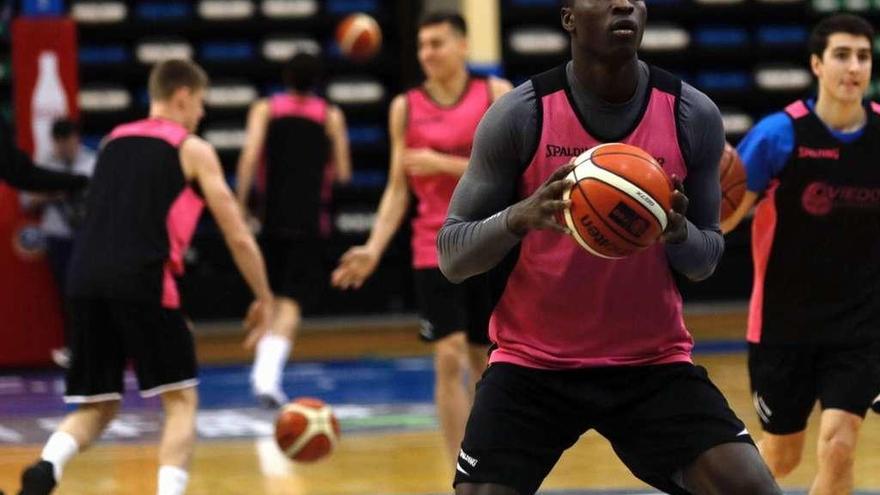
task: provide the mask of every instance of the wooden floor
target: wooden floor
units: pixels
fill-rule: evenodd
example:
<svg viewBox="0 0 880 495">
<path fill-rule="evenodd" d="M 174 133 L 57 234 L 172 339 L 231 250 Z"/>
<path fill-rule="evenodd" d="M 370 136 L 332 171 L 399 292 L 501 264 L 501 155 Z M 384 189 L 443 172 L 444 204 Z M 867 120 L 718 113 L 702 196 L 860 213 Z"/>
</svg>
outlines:
<svg viewBox="0 0 880 495">
<path fill-rule="evenodd" d="M 452 468 L 443 457 L 439 434 L 435 431 L 405 432 L 346 436 L 332 457 L 314 465 L 293 465 L 282 458 L 270 439 L 239 441 L 204 441 L 197 446 L 188 495 L 254 494 L 279 495 L 340 495 L 449 493 Z M 78 456 L 67 468 L 59 495 L 155 494 L 156 448 L 152 445 L 114 443 L 100 445 Z M 544 489 L 575 489 L 597 494 L 601 488 L 645 488 L 619 462 L 605 440 L 591 431 L 564 456 L 544 485 Z M 344 330 L 304 332 L 296 351 L 299 358 L 360 356 L 365 354 L 408 355 L 427 352 L 413 337 L 414 328 L 359 331 Z M 709 369 L 710 374 L 752 432 L 759 436 L 759 428 L 750 403 L 744 353 L 699 356 L 697 360 Z M 865 424 L 858 450 L 856 468 L 857 489 L 880 492 L 880 415 L 870 414 Z M 740 338 L 745 318 L 740 311 L 728 314 L 692 315 L 687 319 L 697 339 Z M 39 454 L 40 445 L 0 447 L 0 487 L 12 495 L 21 467 Z M 238 337 L 214 336 L 199 339 L 200 353 L 204 361 L 225 362 L 246 359 L 247 355 L 237 346 Z M 815 427 L 811 426 L 803 464 L 782 484 L 795 488 L 807 488 L 815 470 Z"/>
</svg>

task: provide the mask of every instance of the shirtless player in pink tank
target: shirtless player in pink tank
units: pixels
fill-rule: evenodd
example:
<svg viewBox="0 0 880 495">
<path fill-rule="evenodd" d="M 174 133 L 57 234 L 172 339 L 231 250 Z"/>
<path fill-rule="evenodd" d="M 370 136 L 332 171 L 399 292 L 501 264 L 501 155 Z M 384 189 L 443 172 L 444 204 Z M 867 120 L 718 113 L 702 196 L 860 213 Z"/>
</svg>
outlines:
<svg viewBox="0 0 880 495">
<path fill-rule="evenodd" d="M 339 288 L 359 288 L 375 269 L 382 255 L 406 214 L 412 193 L 418 202 L 416 214 L 412 221 L 412 247 L 416 294 L 421 320 L 421 338 L 434 344 L 436 378 L 435 397 L 440 425 L 451 460 L 457 455 L 474 392 L 473 386 L 486 365 L 487 327 L 491 306 L 485 278 L 477 277 L 463 285 L 453 285 L 439 272 L 436 246 L 437 233 L 443 223 L 453 191 L 467 165 L 477 124 L 494 100 L 511 88 L 510 83 L 502 79 L 474 77 L 468 73 L 466 63 L 467 49 L 465 20 L 457 14 L 438 13 L 426 16 L 420 23 L 418 34 L 418 58 L 427 80 L 422 85 L 396 97 L 391 103 L 389 130 L 391 141 L 391 163 L 388 182 L 380 203 L 374 227 L 366 244 L 354 247 L 344 254 L 332 277 L 332 283 Z"/>
</svg>

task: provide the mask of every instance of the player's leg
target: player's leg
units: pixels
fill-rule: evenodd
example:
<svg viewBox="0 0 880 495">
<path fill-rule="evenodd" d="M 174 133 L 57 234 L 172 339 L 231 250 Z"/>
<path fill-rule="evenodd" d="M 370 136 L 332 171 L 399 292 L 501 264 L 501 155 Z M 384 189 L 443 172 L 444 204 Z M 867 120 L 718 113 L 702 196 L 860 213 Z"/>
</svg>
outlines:
<svg viewBox="0 0 880 495">
<path fill-rule="evenodd" d="M 161 394 L 162 403 L 164 411 L 164 422 L 158 455 L 159 465 L 157 495 L 182 495 L 185 491 L 189 478 L 189 470 L 196 437 L 195 432 L 195 424 L 198 400 L 195 386 L 183 389 L 169 391 Z"/>
<path fill-rule="evenodd" d="M 321 238 L 309 236 L 301 236 L 294 238 L 267 238 L 263 243 L 270 283 L 276 295 L 274 316 L 269 333 L 258 342 L 251 377 L 253 391 L 260 403 L 269 408 L 278 408 L 289 400 L 283 390 L 283 371 L 293 350 L 297 333 L 301 325 L 303 308 L 307 308 L 320 294 L 326 282 Z"/>
<path fill-rule="evenodd" d="M 817 398 L 817 379 L 814 349 L 806 346 L 793 346 L 780 347 L 761 344 L 750 344 L 748 362 L 753 405 L 761 423 L 764 433 L 758 443 L 759 451 L 776 479 L 784 478 L 800 464 L 804 445 L 807 421 Z"/>
<path fill-rule="evenodd" d="M 682 485 L 687 491 L 696 495 L 778 495 L 782 494 L 767 466 L 754 446 L 746 443 L 726 443 L 711 448 L 702 454 L 693 462 L 682 470 Z"/>
<path fill-rule="evenodd" d="M 488 364 L 488 349 L 491 342 L 488 335 L 489 322 L 493 309 L 492 296 L 488 281 L 488 276 L 484 274 L 471 278 L 464 282 L 465 294 L 465 303 L 467 310 L 467 328 L 469 375 L 469 392 L 472 402 L 476 384 L 480 379 Z"/>
<path fill-rule="evenodd" d="M 113 326 L 104 300 L 74 300 L 70 303 L 71 343 L 72 356 L 71 365 L 66 374 L 65 402 L 79 405 L 77 410 L 67 416 L 46 443 L 39 460 L 27 468 L 22 474 L 22 489 L 20 493 L 24 495 L 37 495 L 48 494 L 60 480 L 66 464 L 78 452 L 86 449 L 96 440 L 118 411 L 123 385 L 122 377 L 125 361 L 125 351 L 119 334 Z"/>
<path fill-rule="evenodd" d="M 596 430 L 610 440 L 617 455 L 637 477 L 667 493 L 682 495 L 694 494 L 755 495 L 781 494 L 744 425 L 736 416 L 721 393 L 708 378 L 706 370 L 688 363 L 667 364 L 618 370 L 606 385 L 609 401 L 613 401 L 612 412 L 597 423 Z"/>
<path fill-rule="evenodd" d="M 434 357 L 435 379 L 434 396 L 439 424 L 450 460 L 455 460 L 464 434 L 465 426 L 471 405 L 471 395 L 465 385 L 467 344 L 464 331 L 458 331 L 434 341 Z"/>
<path fill-rule="evenodd" d="M 274 315 L 269 331 L 257 344 L 251 376 L 251 382 L 254 394 L 262 405 L 269 408 L 277 408 L 287 402 L 288 398 L 283 391 L 282 382 L 283 371 L 292 351 L 294 339 L 301 322 L 301 308 L 297 301 L 289 297 L 279 296 L 275 299 L 274 310 Z"/>
<path fill-rule="evenodd" d="M 795 433 L 779 435 L 769 433 L 765 431 L 758 443 L 760 453 L 764 459 L 773 475 L 776 479 L 780 479 L 791 473 L 801 463 L 805 439 L 805 431 L 800 431 Z"/>
<path fill-rule="evenodd" d="M 576 442 L 588 427 L 588 415 L 579 404 L 580 399 L 570 386 L 574 372 L 530 369 L 506 363 L 495 363 L 488 368 L 479 383 L 456 464 L 454 486 L 456 495 L 531 495 L 536 491 L 564 451 Z"/>
<path fill-rule="evenodd" d="M 466 381 L 468 373 L 468 347 L 465 329 L 468 323 L 464 287 L 449 282 L 437 268 L 415 270 L 414 277 L 417 302 L 421 318 L 420 339 L 433 344 L 435 376 L 434 396 L 437 414 L 449 459 L 454 461 L 461 443 L 472 400 L 472 393 Z"/>
<path fill-rule="evenodd" d="M 192 332 L 179 310 L 163 308 L 156 304 L 116 303 L 113 309 L 114 319 L 123 330 L 127 351 L 133 362 L 139 385 L 141 396 L 145 398 L 160 396 L 164 411 L 163 430 L 159 446 L 158 495 L 181 495 L 185 492 L 188 481 L 188 470 L 195 440 L 195 420 L 197 405 L 197 367 Z"/>
<path fill-rule="evenodd" d="M 822 348 L 818 358 L 819 394 L 822 411 L 817 449 L 818 471 L 810 492 L 814 495 L 839 494 L 851 493 L 853 485 L 853 471 L 855 450 L 862 422 L 880 384 L 880 343 L 866 343 L 862 345 L 842 347 L 827 345 Z"/>
<path fill-rule="evenodd" d="M 827 409 L 822 412 L 817 450 L 818 462 L 817 474 L 810 490 L 810 495 L 845 495 L 852 492 L 854 480 L 853 468 L 858 437 L 863 418 L 846 411 L 835 409 Z"/>
<path fill-rule="evenodd" d="M 476 385 L 479 381 L 488 364 L 488 346 L 480 344 L 469 344 L 467 349 L 468 367 L 468 390 L 469 402 L 473 402 Z"/>
</svg>

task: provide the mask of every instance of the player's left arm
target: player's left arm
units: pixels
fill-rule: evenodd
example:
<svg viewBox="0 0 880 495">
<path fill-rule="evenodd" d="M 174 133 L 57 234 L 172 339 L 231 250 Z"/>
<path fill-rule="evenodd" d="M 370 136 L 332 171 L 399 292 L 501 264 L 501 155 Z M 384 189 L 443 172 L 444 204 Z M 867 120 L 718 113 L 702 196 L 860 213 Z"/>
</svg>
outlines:
<svg viewBox="0 0 880 495">
<path fill-rule="evenodd" d="M 267 99 L 261 99 L 252 104 L 248 114 L 246 128 L 246 139 L 238 161 L 236 177 L 236 196 L 242 211 L 247 212 L 247 202 L 259 163 L 271 115 L 269 103 Z"/>
<path fill-rule="evenodd" d="M 687 168 L 687 175 L 682 182 L 681 193 L 674 200 L 675 214 L 670 218 L 671 228 L 677 231 L 666 237 L 666 248 L 667 256 L 672 268 L 694 281 L 706 279 L 713 273 L 724 251 L 724 241 L 720 231 L 719 220 L 721 194 L 718 166 L 724 144 L 724 130 L 719 109 L 706 95 L 685 84 L 682 89 L 679 113 L 682 149 Z"/>
</svg>

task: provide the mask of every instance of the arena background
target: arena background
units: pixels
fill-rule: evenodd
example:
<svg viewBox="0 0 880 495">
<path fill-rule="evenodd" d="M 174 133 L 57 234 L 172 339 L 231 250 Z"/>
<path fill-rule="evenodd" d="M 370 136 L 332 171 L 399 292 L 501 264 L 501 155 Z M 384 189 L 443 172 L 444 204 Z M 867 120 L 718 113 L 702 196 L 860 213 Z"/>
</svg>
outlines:
<svg viewBox="0 0 880 495">
<path fill-rule="evenodd" d="M 14 61 L 26 58 L 32 42 L 52 42 L 27 29 L 54 21 L 49 38 L 55 36 L 71 114 L 79 116 L 86 144 L 94 147 L 114 125 L 143 116 L 147 109 L 145 81 L 151 63 L 168 56 L 191 56 L 207 69 L 213 81 L 200 134 L 218 148 L 231 185 L 244 134 L 245 115 L 251 100 L 280 90 L 280 64 L 298 49 L 321 53 L 328 67 L 324 95 L 344 109 L 349 125 L 354 171 L 352 184 L 334 191 L 333 234 L 324 261 L 331 266 L 348 246 L 365 241 L 385 182 L 388 163 L 387 108 L 392 96 L 421 81 L 414 44 L 416 19 L 427 9 L 461 9 L 470 21 L 474 72 L 501 74 L 517 84 L 567 58 L 568 38 L 559 26 L 557 0 L 142 0 L 28 0 L 2 2 L 0 37 L 0 110 L 20 127 L 19 141 L 27 148 L 32 142 L 13 102 L 27 76 L 14 70 Z M 398 485 L 386 481 L 400 475 L 397 456 L 440 449 L 430 402 L 431 369 L 426 349 L 416 341 L 407 227 L 403 227 L 386 253 L 379 270 L 359 292 L 341 292 L 325 288 L 318 304 L 308 310 L 304 333 L 286 377 L 290 395 L 317 395 L 337 406 L 359 463 L 385 481 L 338 484 L 333 477 L 343 468 L 334 460 L 308 471 L 265 460 L 271 415 L 253 409 L 246 385 L 248 355 L 238 348 L 238 321 L 250 298 L 209 215 L 204 215 L 187 258 L 187 274 L 181 283 L 185 308 L 196 323 L 200 359 L 206 364 L 199 435 L 232 452 L 242 447 L 232 441 L 245 438 L 254 444 L 264 478 L 286 480 L 283 488 L 269 484 L 255 490 L 222 489 L 196 474 L 191 493 L 439 493 L 446 489 L 448 474 L 439 453 L 430 454 L 428 482 Z M 671 70 L 712 97 L 722 110 L 728 139 L 734 145 L 756 120 L 813 90 L 805 46 L 811 24 L 829 12 L 845 10 L 860 13 L 875 23 L 880 19 L 880 0 L 648 0 L 649 24 L 641 51 L 642 58 Z M 59 301 L 31 228 L 38 220 L 22 215 L 14 191 L 0 184 L 0 487 L 10 492 L 20 466 L 34 454 L 63 409 L 59 399 L 59 371 L 48 368 L 48 349 L 60 341 Z M 756 429 L 748 397 L 743 351 L 744 312 L 751 285 L 748 220 L 726 238 L 727 250 L 715 276 L 701 283 L 680 282 L 698 352 L 742 416 Z M 153 472 L 149 450 L 117 458 L 119 448 L 154 439 L 157 403 L 125 396 L 134 409 L 110 434 L 111 446 L 85 457 L 68 493 L 148 493 Z M 369 63 L 355 64 L 343 59 L 332 37 L 336 23 L 351 12 L 368 12 L 379 21 L 385 38 L 381 53 Z M 644 486 L 622 471 L 608 448 L 577 454 L 579 461 L 609 458 L 613 467 L 601 472 L 598 484 L 564 474 L 549 484 L 567 494 L 584 494 L 583 486 L 641 490 Z M 860 453 L 859 488 L 880 490 L 877 418 L 872 415 Z M 386 433 L 403 440 L 398 450 L 375 446 Z M 810 464 L 792 482 L 792 489 L 805 488 Z M 376 468 L 373 456 L 396 456 L 391 464 Z M 231 458 L 220 457 L 218 471 L 229 468 Z M 880 80 L 874 80 L 869 97 L 880 93 Z M 202 446 L 196 459 L 216 455 Z M 125 485 L 143 477 L 142 485 Z"/>
</svg>

